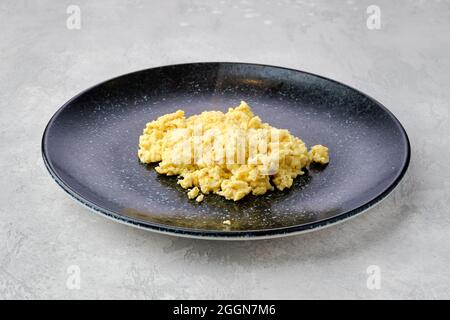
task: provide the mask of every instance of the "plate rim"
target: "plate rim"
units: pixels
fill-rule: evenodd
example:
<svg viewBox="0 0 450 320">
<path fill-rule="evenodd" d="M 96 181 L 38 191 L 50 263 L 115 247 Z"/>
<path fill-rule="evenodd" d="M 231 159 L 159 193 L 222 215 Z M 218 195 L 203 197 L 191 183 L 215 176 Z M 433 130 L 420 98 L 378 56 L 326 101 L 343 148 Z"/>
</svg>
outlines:
<svg viewBox="0 0 450 320">
<path fill-rule="evenodd" d="M 350 219 L 368 210 L 386 198 L 397 186 L 403 178 L 409 166 L 411 155 L 411 147 L 409 138 L 402 124 L 389 109 L 375 99 L 363 92 L 348 85 L 321 75 L 297 69 L 265 64 L 241 62 L 222 62 L 212 61 L 210 62 L 194 62 L 165 65 L 132 71 L 106 80 L 89 87 L 71 98 L 60 107 L 49 120 L 42 135 L 41 144 L 41 152 L 44 164 L 53 180 L 68 194 L 79 203 L 96 213 L 117 222 L 141 229 L 170 235 L 201 239 L 228 240 L 243 240 L 275 238 L 305 233 L 325 228 Z M 402 133 L 406 143 L 405 160 L 402 167 L 394 181 L 377 196 L 358 207 L 332 217 L 304 224 L 285 227 L 256 230 L 213 230 L 179 227 L 150 222 L 122 215 L 84 198 L 60 178 L 48 159 L 46 151 L 46 139 L 49 128 L 63 110 L 75 100 L 87 92 L 108 82 L 112 81 L 138 73 L 162 68 L 192 65 L 204 65 L 206 64 L 244 65 L 273 68 L 296 72 L 326 80 L 355 91 L 372 101 L 392 118 Z"/>
</svg>

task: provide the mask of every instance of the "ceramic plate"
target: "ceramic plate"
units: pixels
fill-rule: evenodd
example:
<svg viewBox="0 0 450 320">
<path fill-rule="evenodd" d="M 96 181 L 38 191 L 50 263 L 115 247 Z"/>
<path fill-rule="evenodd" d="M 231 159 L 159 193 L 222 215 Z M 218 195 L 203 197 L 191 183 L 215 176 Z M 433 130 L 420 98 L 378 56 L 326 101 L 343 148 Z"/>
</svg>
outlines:
<svg viewBox="0 0 450 320">
<path fill-rule="evenodd" d="M 149 230 L 185 236 L 219 239 L 252 239 L 282 236 L 317 229 L 351 217 L 369 208 L 387 196 L 400 181 L 409 165 L 410 148 L 407 136 L 399 121 L 381 104 L 364 94 L 341 83 L 319 76 L 301 71 L 271 66 L 240 63 L 194 63 L 159 67 L 136 72 L 108 80 L 81 93 L 62 106 L 50 120 L 43 135 L 42 150 L 45 163 L 54 180 L 74 198 L 96 212 L 118 221 Z M 329 147 L 330 163 L 325 168 L 311 167 L 304 176 L 296 179 L 292 189 L 270 192 L 262 196 L 249 196 L 238 202 L 233 202 L 216 195 L 208 195 L 201 204 L 188 200 L 185 190 L 178 186 L 176 178 L 156 174 L 153 165 L 142 165 L 137 158 L 138 139 L 146 123 L 164 114 L 184 109 L 188 116 L 206 110 L 223 110 L 236 105 L 244 99 L 263 120 L 276 127 L 289 129 L 291 133 L 305 141 L 306 145 L 322 144 Z M 230 225 L 223 224 L 223 220 L 230 220 Z"/>
</svg>

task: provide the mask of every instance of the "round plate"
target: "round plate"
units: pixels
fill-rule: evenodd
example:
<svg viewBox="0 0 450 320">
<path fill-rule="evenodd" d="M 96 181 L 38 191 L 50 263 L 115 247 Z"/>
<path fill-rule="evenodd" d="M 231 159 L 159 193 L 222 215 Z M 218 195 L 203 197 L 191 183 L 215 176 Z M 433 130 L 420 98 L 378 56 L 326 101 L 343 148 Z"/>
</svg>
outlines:
<svg viewBox="0 0 450 320">
<path fill-rule="evenodd" d="M 410 148 L 407 136 L 399 121 L 382 105 L 366 95 L 341 83 L 319 76 L 295 70 L 271 66 L 240 63 L 194 63 L 160 67 L 136 72 L 118 77 L 95 86 L 76 96 L 60 108 L 49 122 L 43 136 L 42 147 L 44 161 L 51 175 L 60 186 L 77 200 L 95 211 L 113 219 L 145 229 L 186 236 L 220 239 L 248 239 L 274 237 L 307 231 L 332 224 L 362 212 L 386 197 L 402 178 L 408 166 L 410 155 Z M 273 126 L 290 130 L 292 134 L 301 138 L 307 145 L 322 144 L 329 148 L 330 164 L 324 168 L 311 167 L 304 176 L 298 177 L 290 190 L 269 192 L 262 196 L 248 196 L 237 203 L 216 195 L 207 195 L 201 204 L 188 200 L 185 190 L 177 185 L 176 178 L 157 174 L 153 165 L 141 165 L 137 157 L 138 139 L 146 123 L 164 114 L 183 109 L 188 116 L 206 110 L 223 110 L 237 105 L 244 99 L 252 108 L 254 113 Z M 231 225 L 224 224 L 223 220 L 231 220 Z"/>
</svg>

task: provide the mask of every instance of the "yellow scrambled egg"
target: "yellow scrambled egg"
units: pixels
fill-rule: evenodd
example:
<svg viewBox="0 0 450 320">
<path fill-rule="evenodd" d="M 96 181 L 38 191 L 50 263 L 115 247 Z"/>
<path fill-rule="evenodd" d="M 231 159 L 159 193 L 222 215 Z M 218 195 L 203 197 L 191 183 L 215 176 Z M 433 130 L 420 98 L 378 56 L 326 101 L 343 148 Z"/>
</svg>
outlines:
<svg viewBox="0 0 450 320">
<path fill-rule="evenodd" d="M 231 108 L 225 113 L 218 111 L 207 111 L 186 118 L 183 110 L 162 116 L 147 124 L 139 140 L 138 156 L 142 163 L 160 162 L 155 171 L 161 174 L 176 175 L 180 178 L 178 182 L 184 189 L 189 189 L 188 198 L 201 202 L 205 194 L 214 193 L 235 201 L 240 200 L 248 194 L 261 195 L 275 187 L 280 190 L 291 187 L 295 178 L 305 172 L 301 171 L 312 162 L 323 164 L 329 163 L 328 148 L 321 145 L 315 145 L 309 151 L 303 141 L 290 134 L 288 130 L 274 128 L 254 115 L 250 107 L 243 100 L 238 107 Z"/>
</svg>

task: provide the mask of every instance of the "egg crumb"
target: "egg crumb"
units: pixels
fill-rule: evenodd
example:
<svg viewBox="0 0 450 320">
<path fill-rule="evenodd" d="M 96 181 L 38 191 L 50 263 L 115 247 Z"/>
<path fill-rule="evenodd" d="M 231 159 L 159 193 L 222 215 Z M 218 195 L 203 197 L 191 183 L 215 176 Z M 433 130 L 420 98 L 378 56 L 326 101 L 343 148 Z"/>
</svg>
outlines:
<svg viewBox="0 0 450 320">
<path fill-rule="evenodd" d="M 198 187 L 195 187 L 191 189 L 187 194 L 189 199 L 193 199 L 196 198 L 199 193 L 199 191 L 200 191 Z"/>
<path fill-rule="evenodd" d="M 180 110 L 160 117 L 156 120 L 147 123 L 139 140 L 138 157 L 142 163 L 160 162 L 155 169 L 160 174 L 179 176 L 178 184 L 185 189 L 190 189 L 187 194 L 189 198 L 201 202 L 206 194 L 214 193 L 236 202 L 249 194 L 262 195 L 275 189 L 282 190 L 291 187 L 295 178 L 304 174 L 303 169 L 313 162 L 324 164 L 329 162 L 328 148 L 321 145 L 315 145 L 309 151 L 302 140 L 292 135 L 288 130 L 274 128 L 254 114 L 248 104 L 242 101 L 239 106 L 230 109 L 225 113 L 218 111 L 206 111 L 186 118 L 184 111 Z"/>
<path fill-rule="evenodd" d="M 309 152 L 309 155 L 312 161 L 318 163 L 322 164 L 326 164 L 330 161 L 329 160 L 328 148 L 324 146 L 320 145 L 314 145 Z"/>
</svg>

